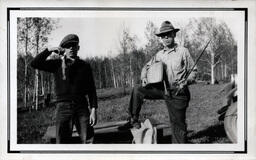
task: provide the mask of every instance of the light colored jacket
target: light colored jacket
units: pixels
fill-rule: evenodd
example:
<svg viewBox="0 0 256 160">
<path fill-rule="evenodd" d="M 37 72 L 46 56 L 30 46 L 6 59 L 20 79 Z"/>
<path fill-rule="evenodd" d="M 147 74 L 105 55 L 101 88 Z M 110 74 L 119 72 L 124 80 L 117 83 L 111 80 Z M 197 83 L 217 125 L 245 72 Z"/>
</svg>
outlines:
<svg viewBox="0 0 256 160">
<path fill-rule="evenodd" d="M 145 78 L 146 78 L 147 70 L 149 66 L 158 61 L 164 62 L 163 63 L 165 67 L 166 71 L 166 72 L 170 86 L 174 85 L 173 84 L 182 80 L 187 72 L 193 67 L 194 63 L 194 62 L 187 48 L 180 46 L 176 45 L 175 47 L 171 49 L 167 49 L 165 48 L 157 53 L 143 68 L 141 74 L 141 80 Z M 195 67 L 189 76 L 187 80 L 189 84 L 195 80 L 197 71 L 197 67 Z"/>
</svg>

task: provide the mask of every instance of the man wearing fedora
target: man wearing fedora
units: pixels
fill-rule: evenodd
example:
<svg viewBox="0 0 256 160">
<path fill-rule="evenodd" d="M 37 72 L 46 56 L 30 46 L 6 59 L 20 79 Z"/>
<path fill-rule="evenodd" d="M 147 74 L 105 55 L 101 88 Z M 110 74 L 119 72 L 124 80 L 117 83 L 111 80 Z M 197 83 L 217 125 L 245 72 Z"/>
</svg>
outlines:
<svg viewBox="0 0 256 160">
<path fill-rule="evenodd" d="M 79 44 L 79 37 L 74 34 L 69 34 L 63 38 L 59 46 L 60 47 L 47 48 L 40 53 L 32 60 L 31 65 L 33 68 L 53 73 L 54 81 L 55 92 L 56 102 L 56 143 L 66 144 L 67 143 L 72 143 L 71 140 L 74 123 L 81 139 L 81 143 L 85 143 L 89 136 L 93 137 L 93 130 L 92 126 L 96 125 L 97 119 L 97 115 L 96 111 L 98 106 L 97 101 L 96 90 L 93 76 L 91 67 L 88 63 L 80 59 L 77 55 L 80 47 Z M 58 58 L 52 59 L 51 60 L 50 56 L 53 52 L 59 54 Z M 88 96 L 89 102 L 87 100 L 86 96 Z"/>
<path fill-rule="evenodd" d="M 186 48 L 175 43 L 176 32 L 180 30 L 173 27 L 170 21 L 165 21 L 161 24 L 160 31 L 156 35 L 160 38 L 164 48 L 157 53 L 147 64 L 143 67 L 141 75 L 142 85 L 134 87 L 132 91 L 129 106 L 129 121 L 127 125 L 139 129 L 140 127 L 139 119 L 139 115 L 143 101 L 143 99 L 164 99 L 168 110 L 171 125 L 172 133 L 172 143 L 186 143 L 186 135 L 187 131 L 186 120 L 186 110 L 189 104 L 190 98 L 190 93 L 188 87 L 188 85 L 194 82 L 196 75 L 197 71 L 195 67 L 188 78 L 185 81 L 184 78 L 185 74 L 191 69 L 194 64 L 194 62 L 187 48 Z M 166 86 L 162 83 L 155 85 L 148 85 L 147 80 L 147 70 L 149 66 L 158 61 L 162 62 L 164 66 L 164 71 L 167 83 Z M 167 95 L 166 92 L 166 87 L 167 89 Z"/>
</svg>

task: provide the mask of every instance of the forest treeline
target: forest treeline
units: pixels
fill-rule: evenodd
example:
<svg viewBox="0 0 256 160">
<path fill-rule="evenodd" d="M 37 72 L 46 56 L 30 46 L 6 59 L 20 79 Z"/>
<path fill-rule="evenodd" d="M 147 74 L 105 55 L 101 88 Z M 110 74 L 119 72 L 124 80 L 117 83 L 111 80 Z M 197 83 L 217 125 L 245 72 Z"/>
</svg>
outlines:
<svg viewBox="0 0 256 160">
<path fill-rule="evenodd" d="M 225 22 L 218 21 L 214 18 L 192 18 L 183 26 L 179 26 L 180 30 L 177 35 L 177 43 L 188 48 L 194 60 L 197 58 L 210 38 L 211 42 L 197 65 L 198 71 L 198 75 L 197 79 L 203 81 L 208 81 L 213 84 L 218 81 L 225 81 L 229 80 L 231 74 L 237 74 L 237 45 L 230 30 Z M 17 47 L 18 51 L 17 55 L 17 86 L 18 106 L 21 107 L 35 106 L 37 109 L 40 102 L 40 97 L 44 98 L 48 95 L 54 95 L 54 86 L 52 74 L 45 72 L 32 69 L 29 64 L 34 57 L 43 49 L 48 46 L 48 38 L 52 31 L 59 28 L 59 19 L 47 18 L 28 18 L 18 18 L 17 23 Z M 128 27 L 123 27 L 119 37 L 119 47 L 117 56 L 93 57 L 83 59 L 91 64 L 97 89 L 108 88 L 122 88 L 131 87 L 140 82 L 140 72 L 145 63 L 161 49 L 163 48 L 158 37 L 154 36 L 158 29 L 152 21 L 147 22 L 144 33 L 147 41 L 146 46 L 138 46 L 138 37 L 131 32 Z M 107 50 L 105 55 L 111 55 L 113 51 Z"/>
</svg>

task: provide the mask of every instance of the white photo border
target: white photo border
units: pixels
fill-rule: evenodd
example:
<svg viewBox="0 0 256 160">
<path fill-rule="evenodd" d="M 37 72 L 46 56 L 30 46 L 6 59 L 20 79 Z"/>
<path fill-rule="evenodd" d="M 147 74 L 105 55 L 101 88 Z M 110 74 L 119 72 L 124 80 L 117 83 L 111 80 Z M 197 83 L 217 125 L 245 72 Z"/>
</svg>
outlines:
<svg viewBox="0 0 256 160">
<path fill-rule="evenodd" d="M 247 95 L 248 61 L 247 63 L 248 51 L 248 19 L 247 8 L 139 8 L 97 7 L 24 7 L 19 8 L 7 8 L 7 20 L 8 28 L 7 35 L 8 33 L 7 52 L 7 62 L 8 82 L 7 80 L 8 98 L 7 106 L 8 118 L 8 136 L 8 153 L 89 153 L 126 153 L 139 154 L 143 153 L 166 154 L 182 154 L 186 153 L 211 154 L 222 154 L 247 153 Z M 207 11 L 211 12 L 226 11 L 234 12 L 238 11 L 243 12 L 244 16 L 244 38 L 240 41 L 244 41 L 238 47 L 238 79 L 239 84 L 238 90 L 239 100 L 238 98 L 239 105 L 243 104 L 243 109 L 237 112 L 241 114 L 237 117 L 242 117 L 241 121 L 238 121 L 243 131 L 238 138 L 238 144 L 210 144 L 210 148 L 208 144 L 186 144 L 182 145 L 178 144 L 159 145 L 129 145 L 101 144 L 87 146 L 85 145 L 71 145 L 41 144 L 37 145 L 31 144 L 17 144 L 17 130 L 15 135 L 14 133 L 17 126 L 17 109 L 13 107 L 17 106 L 17 94 L 15 91 L 15 83 L 17 86 L 17 79 L 13 77 L 17 74 L 16 59 L 15 54 L 17 54 L 13 48 L 17 43 L 11 43 L 16 41 L 17 34 L 14 28 L 18 27 L 14 25 L 18 15 L 23 12 L 36 12 L 32 16 L 37 16 L 37 11 L 58 11 L 62 12 L 69 11 L 77 11 L 81 12 L 86 11 L 110 11 L 130 11 L 128 12 L 137 11 L 184 11 Z M 216 148 L 220 148 L 220 150 L 216 150 Z M 58 13 L 56 13 L 56 14 L 58 18 Z"/>
</svg>

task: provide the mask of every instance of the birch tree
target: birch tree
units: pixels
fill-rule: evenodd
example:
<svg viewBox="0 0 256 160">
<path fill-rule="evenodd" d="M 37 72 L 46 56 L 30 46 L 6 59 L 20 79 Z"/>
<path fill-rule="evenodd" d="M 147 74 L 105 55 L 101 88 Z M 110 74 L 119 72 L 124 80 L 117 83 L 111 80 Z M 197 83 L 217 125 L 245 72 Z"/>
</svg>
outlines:
<svg viewBox="0 0 256 160">
<path fill-rule="evenodd" d="M 110 60 L 110 70 L 113 84 L 114 89 L 115 88 L 117 88 L 118 84 L 117 86 L 116 74 L 114 66 L 114 58 L 110 58 L 109 62 Z M 112 53 L 112 51 L 109 51 L 108 54 L 111 55 Z"/>
<path fill-rule="evenodd" d="M 130 86 L 134 86 L 134 73 L 132 69 L 132 65 L 133 63 L 132 58 L 129 54 L 131 53 L 131 51 L 136 49 L 136 41 L 137 37 L 130 34 L 129 29 L 124 26 L 122 31 L 120 41 L 119 40 L 120 48 L 120 52 L 122 57 L 122 66 L 123 72 L 122 74 L 123 80 L 124 94 L 125 92 L 125 87 L 129 82 Z M 126 74 L 129 73 L 129 75 Z M 127 63 L 128 61 L 128 65 Z"/>
<path fill-rule="evenodd" d="M 144 33 L 147 40 L 147 44 L 146 42 L 145 48 L 144 50 L 147 56 L 146 62 L 147 61 L 159 51 L 163 48 L 163 46 L 159 39 L 155 34 L 157 31 L 158 30 L 156 26 L 153 22 L 149 21 L 148 21 L 146 25 L 145 31 Z"/>
<path fill-rule="evenodd" d="M 18 31 L 17 42 L 18 54 L 24 55 L 24 101 L 24 107 L 27 107 L 27 87 L 28 82 L 27 69 L 28 64 L 27 61 L 28 51 L 31 47 L 31 44 L 29 47 L 30 41 L 29 33 L 32 26 L 32 19 L 30 18 L 18 18 L 17 21 L 17 33 Z"/>
<path fill-rule="evenodd" d="M 19 53 L 24 53 L 26 58 L 29 53 L 35 56 L 39 53 L 39 52 L 45 45 L 48 41 L 48 36 L 51 32 L 54 29 L 58 27 L 57 24 L 58 20 L 57 19 L 45 18 L 35 18 L 28 17 L 24 18 L 18 18 L 17 25 L 18 35 L 17 40 L 18 38 L 18 44 L 17 48 Z M 41 76 L 41 80 L 39 80 L 39 73 L 37 69 L 35 72 L 35 81 L 34 87 L 35 85 L 34 94 L 35 94 L 33 99 L 36 101 L 36 110 L 38 107 L 38 98 L 39 86 L 39 82 L 41 82 L 41 93 L 44 93 L 44 78 L 42 73 Z M 26 88 L 27 80 L 27 68 L 28 64 L 25 58 L 25 85 L 24 98 L 25 106 L 27 106 L 27 86 Z"/>
<path fill-rule="evenodd" d="M 226 66 L 226 68 L 231 64 L 228 62 L 236 57 L 236 53 L 232 48 L 236 45 L 230 30 L 224 22 L 218 21 L 214 18 L 201 18 L 197 19 L 191 19 L 186 27 L 190 29 L 187 33 L 185 45 L 190 49 L 190 54 L 191 52 L 194 60 L 202 50 L 210 38 L 211 42 L 207 48 L 204 55 L 201 59 L 198 65 L 199 70 L 204 74 L 208 74 L 211 78 L 211 84 L 214 84 L 216 81 L 216 67 Z M 231 53 L 234 57 L 229 57 Z"/>
</svg>

